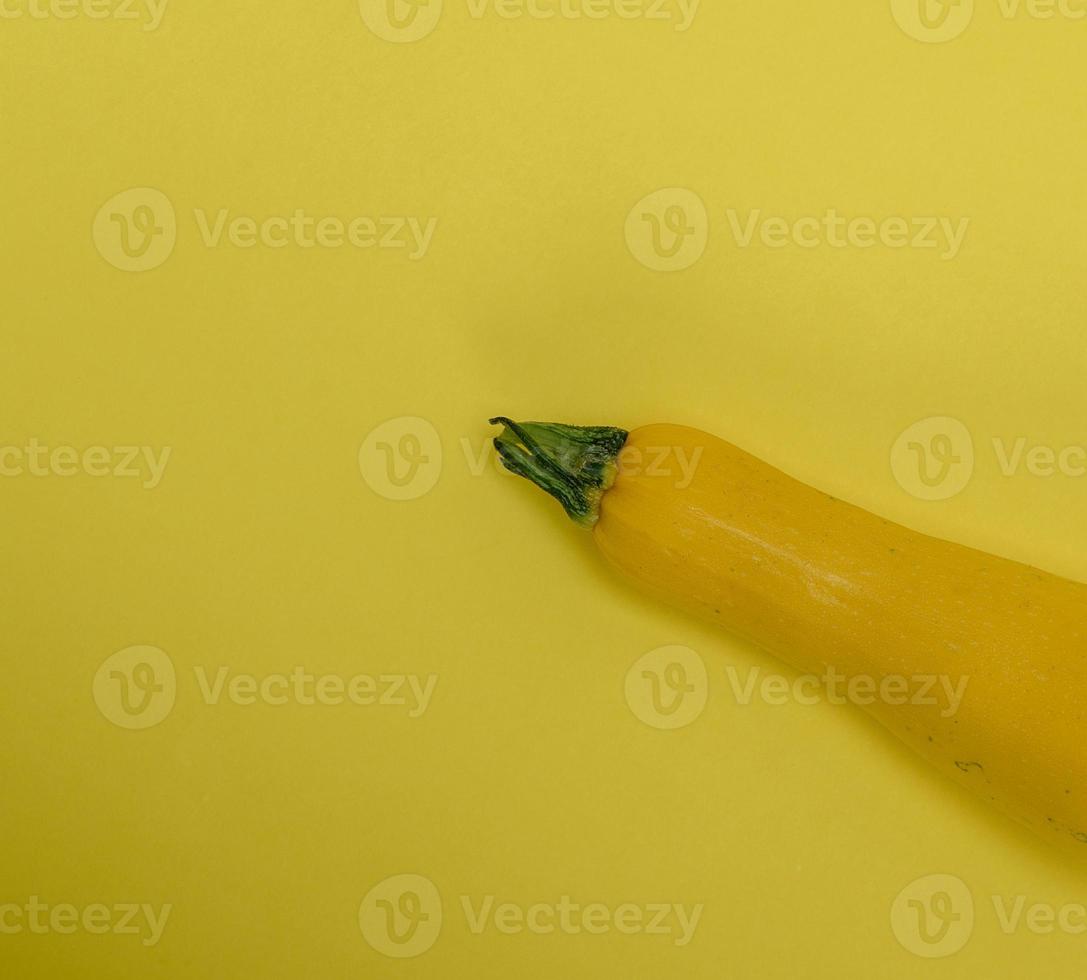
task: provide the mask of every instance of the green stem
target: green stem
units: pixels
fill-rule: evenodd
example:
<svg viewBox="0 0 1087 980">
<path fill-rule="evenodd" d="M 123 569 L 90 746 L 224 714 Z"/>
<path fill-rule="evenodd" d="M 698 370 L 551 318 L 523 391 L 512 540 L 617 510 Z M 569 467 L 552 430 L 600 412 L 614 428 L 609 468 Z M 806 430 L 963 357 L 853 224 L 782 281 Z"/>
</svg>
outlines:
<svg viewBox="0 0 1087 980">
<path fill-rule="evenodd" d="M 560 501 L 569 516 L 578 524 L 590 528 L 598 521 L 600 497 L 614 482 L 617 458 L 627 439 L 628 432 L 612 427 L 589 427 L 533 422 L 518 423 L 504 417 L 490 419 L 491 424 L 504 426 L 503 432 L 493 440 L 504 466 L 512 472 L 530 480 Z"/>
</svg>

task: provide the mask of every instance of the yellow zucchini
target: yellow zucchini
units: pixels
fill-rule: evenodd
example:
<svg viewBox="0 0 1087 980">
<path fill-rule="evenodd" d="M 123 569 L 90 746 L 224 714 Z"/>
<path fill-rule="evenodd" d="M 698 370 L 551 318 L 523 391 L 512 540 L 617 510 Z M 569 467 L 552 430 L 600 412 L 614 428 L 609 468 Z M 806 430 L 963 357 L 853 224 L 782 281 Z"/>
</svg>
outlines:
<svg viewBox="0 0 1087 980">
<path fill-rule="evenodd" d="M 885 694 L 887 678 L 952 678 L 967 685 L 954 711 L 941 698 L 876 697 L 866 710 L 939 769 L 1039 833 L 1087 854 L 1087 586 L 999 557 L 915 532 L 809 487 L 721 439 L 687 427 L 660 423 L 628 432 L 618 429 L 498 420 L 505 427 L 495 443 L 505 465 L 557 497 L 574 520 L 589 529 L 605 559 L 657 595 L 743 635 L 805 673 L 824 675 L 829 668 Z"/>
</svg>

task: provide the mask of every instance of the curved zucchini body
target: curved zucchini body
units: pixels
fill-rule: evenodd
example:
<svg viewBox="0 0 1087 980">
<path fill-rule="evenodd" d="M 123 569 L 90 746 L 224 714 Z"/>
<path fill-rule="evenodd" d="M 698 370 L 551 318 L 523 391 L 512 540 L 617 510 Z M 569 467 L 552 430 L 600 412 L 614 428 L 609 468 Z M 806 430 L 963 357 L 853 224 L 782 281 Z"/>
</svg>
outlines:
<svg viewBox="0 0 1087 980">
<path fill-rule="evenodd" d="M 912 531 L 809 487 L 721 439 L 680 425 L 653 425 L 627 433 L 619 450 L 614 428 L 581 431 L 609 434 L 606 448 L 596 441 L 591 465 L 585 464 L 583 447 L 556 437 L 545 447 L 534 437 L 548 426 L 530 423 L 507 430 L 497 440 L 507 465 L 555 493 L 549 482 L 574 486 L 585 473 L 589 484 L 571 516 L 591 529 L 604 558 L 653 593 L 752 640 L 802 672 L 825 676 L 828 669 L 877 693 L 866 710 L 939 769 L 1048 838 L 1087 851 L 1087 587 L 1013 561 Z M 514 450 L 532 459 L 539 473 L 526 473 Z"/>
</svg>

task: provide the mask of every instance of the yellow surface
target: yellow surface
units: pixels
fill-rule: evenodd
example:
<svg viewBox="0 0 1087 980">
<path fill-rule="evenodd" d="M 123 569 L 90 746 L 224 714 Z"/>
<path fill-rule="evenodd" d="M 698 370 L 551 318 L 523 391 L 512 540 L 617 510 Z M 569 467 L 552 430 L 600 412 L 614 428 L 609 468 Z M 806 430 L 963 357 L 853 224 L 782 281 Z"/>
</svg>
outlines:
<svg viewBox="0 0 1087 980">
<path fill-rule="evenodd" d="M 397 35 L 378 5 L 187 3 L 121 6 L 121 0 L 5 0 L 0 25 L 3 310 L 0 463 L 5 567 L 0 971 L 6 977 L 517 977 L 1080 976 L 1087 874 L 933 772 L 849 706 L 737 703 L 725 672 L 779 671 L 770 659 L 696 621 L 646 603 L 605 570 L 590 541 L 536 490 L 496 475 L 486 444 L 488 414 L 631 426 L 669 419 L 716 432 L 814 485 L 912 526 L 1087 580 L 1081 457 L 1046 478 L 1046 453 L 1083 445 L 1084 133 L 1082 7 L 976 0 L 925 27 L 907 3 L 702 4 L 685 31 L 676 0 L 659 7 L 671 20 L 620 17 L 645 5 L 570 0 L 557 17 L 506 17 L 480 0 L 430 0 Z M 685 657 L 697 689 L 680 728 L 661 730 L 637 679 Z M 906 229 L 931 216 L 966 232 L 958 247 L 897 247 Z M 428 700 L 388 705 L 393 675 L 438 679 Z M 324 703 L 305 704 L 274 676 L 300 670 L 324 681 Z M 919 482 L 908 467 L 911 441 L 950 461 Z M 675 909 L 652 930 L 653 906 L 674 903 L 698 919 L 686 944 Z M 1006 476 L 993 441 L 1024 444 L 1022 466 Z M 821 223 L 831 209 L 856 224 L 837 248 Z M 127 446 L 147 448 L 152 462 L 126 465 Z M 752 211 L 769 220 L 742 246 Z M 35 460 L 30 440 L 60 453 Z"/>
</svg>

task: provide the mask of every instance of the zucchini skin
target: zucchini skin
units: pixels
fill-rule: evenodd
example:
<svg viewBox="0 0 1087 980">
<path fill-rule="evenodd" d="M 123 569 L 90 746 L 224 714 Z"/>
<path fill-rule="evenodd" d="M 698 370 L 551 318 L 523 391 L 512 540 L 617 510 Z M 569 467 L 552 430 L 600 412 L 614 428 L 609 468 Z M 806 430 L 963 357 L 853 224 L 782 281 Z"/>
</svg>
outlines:
<svg viewBox="0 0 1087 980">
<path fill-rule="evenodd" d="M 912 531 L 803 484 L 724 440 L 688 427 L 661 423 L 630 431 L 610 486 L 602 493 L 592 534 L 606 560 L 655 596 L 693 612 L 747 638 L 804 673 L 823 674 L 829 666 L 848 678 L 939 677 L 967 681 L 960 705 L 950 714 L 948 704 L 891 703 L 877 698 L 866 710 L 941 771 L 1047 838 L 1087 854 L 1087 587 L 1026 565 Z"/>
</svg>

